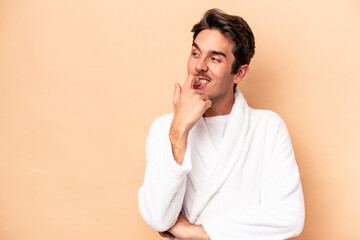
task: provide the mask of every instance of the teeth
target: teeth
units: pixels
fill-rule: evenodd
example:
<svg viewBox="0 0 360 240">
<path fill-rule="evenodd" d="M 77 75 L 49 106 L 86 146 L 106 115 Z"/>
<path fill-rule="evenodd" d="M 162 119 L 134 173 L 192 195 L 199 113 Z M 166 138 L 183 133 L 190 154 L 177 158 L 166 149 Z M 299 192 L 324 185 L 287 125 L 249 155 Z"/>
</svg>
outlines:
<svg viewBox="0 0 360 240">
<path fill-rule="evenodd" d="M 208 81 L 204 79 L 199 79 L 200 84 L 203 85 L 208 83 Z"/>
</svg>

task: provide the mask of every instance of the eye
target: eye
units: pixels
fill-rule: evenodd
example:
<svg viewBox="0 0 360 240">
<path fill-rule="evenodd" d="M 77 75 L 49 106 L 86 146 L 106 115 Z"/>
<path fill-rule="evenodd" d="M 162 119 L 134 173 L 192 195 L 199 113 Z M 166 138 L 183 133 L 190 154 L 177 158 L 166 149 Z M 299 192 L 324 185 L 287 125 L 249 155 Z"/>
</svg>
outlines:
<svg viewBox="0 0 360 240">
<path fill-rule="evenodd" d="M 222 61 L 220 59 L 213 57 L 211 57 L 211 59 L 212 61 L 220 63 Z"/>
<path fill-rule="evenodd" d="M 195 52 L 192 52 L 192 54 L 195 58 L 196 57 L 200 56 L 199 53 Z"/>
</svg>

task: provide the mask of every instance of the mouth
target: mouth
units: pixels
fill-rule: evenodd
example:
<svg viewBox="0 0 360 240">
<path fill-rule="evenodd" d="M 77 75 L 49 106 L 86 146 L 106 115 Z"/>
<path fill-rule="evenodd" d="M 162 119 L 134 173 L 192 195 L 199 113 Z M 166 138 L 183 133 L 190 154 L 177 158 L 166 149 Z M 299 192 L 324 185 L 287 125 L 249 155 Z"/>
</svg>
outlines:
<svg viewBox="0 0 360 240">
<path fill-rule="evenodd" d="M 211 81 L 209 78 L 202 77 L 198 77 L 197 79 L 196 77 L 193 83 L 193 89 L 202 89 L 206 87 Z"/>
</svg>

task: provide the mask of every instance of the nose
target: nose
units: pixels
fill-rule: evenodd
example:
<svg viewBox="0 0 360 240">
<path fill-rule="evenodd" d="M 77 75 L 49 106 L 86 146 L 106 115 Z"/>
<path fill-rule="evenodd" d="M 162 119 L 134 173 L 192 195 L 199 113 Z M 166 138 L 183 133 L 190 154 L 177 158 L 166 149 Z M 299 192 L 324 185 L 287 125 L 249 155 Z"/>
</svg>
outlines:
<svg viewBox="0 0 360 240">
<path fill-rule="evenodd" d="M 198 72 L 204 72 L 208 71 L 208 67 L 206 61 L 203 59 L 199 59 L 196 65 L 196 67 L 195 67 Z"/>
</svg>

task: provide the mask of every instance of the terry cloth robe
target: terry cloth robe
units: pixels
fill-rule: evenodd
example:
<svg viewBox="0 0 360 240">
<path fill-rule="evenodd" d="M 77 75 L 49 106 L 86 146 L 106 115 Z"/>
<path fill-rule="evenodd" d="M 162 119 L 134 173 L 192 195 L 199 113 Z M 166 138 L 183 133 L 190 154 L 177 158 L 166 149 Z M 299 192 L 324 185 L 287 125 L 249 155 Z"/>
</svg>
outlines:
<svg viewBox="0 0 360 240">
<path fill-rule="evenodd" d="M 295 158 L 291 141 L 287 128 L 283 120 L 274 112 L 267 110 L 252 109 L 247 104 L 241 93 L 238 89 L 235 93 L 235 101 L 226 126 L 223 138 L 216 151 L 209 135 L 205 121 L 202 117 L 192 128 L 188 137 L 188 144 L 183 163 L 179 165 L 173 158 L 171 144 L 168 135 L 173 116 L 172 114 L 164 115 L 153 122 L 146 141 L 146 167 L 144 181 L 138 193 L 138 200 L 140 212 L 146 223 L 152 228 L 160 232 L 168 230 L 175 224 L 181 210 L 190 223 L 203 226 L 211 240 L 248 240 L 252 239 L 271 240 L 285 239 L 299 235 L 303 228 L 305 214 L 303 196 L 299 173 Z"/>
</svg>

